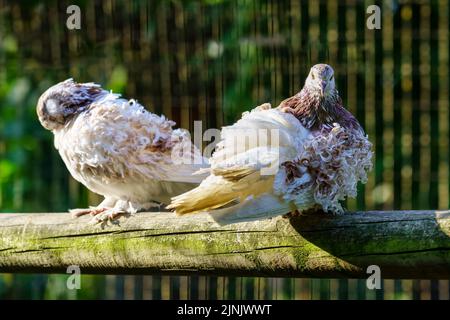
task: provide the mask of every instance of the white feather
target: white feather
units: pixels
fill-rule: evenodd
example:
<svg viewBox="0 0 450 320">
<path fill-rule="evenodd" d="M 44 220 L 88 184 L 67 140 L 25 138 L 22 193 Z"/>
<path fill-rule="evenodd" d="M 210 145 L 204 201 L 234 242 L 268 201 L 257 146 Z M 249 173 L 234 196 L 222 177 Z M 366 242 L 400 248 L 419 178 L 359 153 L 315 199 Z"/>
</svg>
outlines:
<svg viewBox="0 0 450 320">
<path fill-rule="evenodd" d="M 174 123 L 163 116 L 158 116 L 145 110 L 143 106 L 133 100 L 128 101 L 115 94 L 110 93 L 105 95 L 90 105 L 89 109 L 76 116 L 60 130 L 54 130 L 56 147 L 59 151 L 63 160 L 73 177 L 94 192 L 109 198 L 125 200 L 139 204 L 154 201 L 168 203 L 171 197 L 187 191 L 202 181 L 205 175 L 192 175 L 198 170 L 206 166 L 206 161 L 192 144 L 188 132 L 179 129 L 172 130 Z M 182 145 L 182 152 L 175 157 L 171 150 Z M 194 157 L 198 162 L 190 165 L 187 160 Z M 176 161 L 185 161 L 181 165 Z"/>
<path fill-rule="evenodd" d="M 220 142 L 210 161 L 211 167 L 211 175 L 196 188 L 185 194 L 173 198 L 169 208 L 173 208 L 179 213 L 210 211 L 211 215 L 221 221 L 226 221 L 225 217 L 229 215 L 231 220 L 238 218 L 267 217 L 289 212 L 291 208 L 308 206 L 313 204 L 313 197 L 310 189 L 305 190 L 294 199 L 285 199 L 281 193 L 288 192 L 289 188 L 285 185 L 284 190 L 276 189 L 275 181 L 279 181 L 285 170 L 279 170 L 283 162 L 296 159 L 310 133 L 295 117 L 276 109 L 258 108 L 250 112 L 244 113 L 242 118 L 232 126 L 223 128 Z M 273 138 L 259 139 L 257 143 L 249 143 L 244 137 L 257 136 L 261 130 L 265 130 L 266 136 L 270 136 L 272 129 L 280 139 Z M 264 171 L 272 166 L 276 167 L 274 171 Z"/>
</svg>

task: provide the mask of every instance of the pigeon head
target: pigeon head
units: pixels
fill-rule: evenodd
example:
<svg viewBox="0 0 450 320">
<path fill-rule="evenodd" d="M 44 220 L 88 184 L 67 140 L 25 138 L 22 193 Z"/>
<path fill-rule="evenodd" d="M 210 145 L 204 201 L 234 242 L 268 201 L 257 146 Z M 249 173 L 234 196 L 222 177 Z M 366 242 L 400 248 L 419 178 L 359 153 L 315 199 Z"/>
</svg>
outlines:
<svg viewBox="0 0 450 320">
<path fill-rule="evenodd" d="M 305 82 L 305 87 L 319 94 L 322 98 L 327 99 L 335 94 L 335 90 L 334 71 L 332 67 L 326 64 L 316 64 L 311 68 L 308 76 Z"/>
<path fill-rule="evenodd" d="M 46 90 L 41 96 L 38 101 L 37 108 L 37 112 L 40 122 L 45 129 L 52 130 L 57 130 L 63 128 L 68 121 L 88 108 L 90 104 L 100 97 L 108 93 L 98 85 L 93 83 L 77 83 L 71 79 L 69 79 L 53 86 Z"/>
<path fill-rule="evenodd" d="M 316 64 L 310 70 L 309 74 L 301 91 L 295 95 L 281 102 L 279 108 L 285 112 L 295 115 L 304 126 L 309 129 L 320 129 L 326 127 L 330 128 L 335 121 L 345 127 L 359 127 L 355 119 L 343 106 L 342 101 L 335 86 L 334 71 L 332 67 L 326 64 Z"/>
</svg>

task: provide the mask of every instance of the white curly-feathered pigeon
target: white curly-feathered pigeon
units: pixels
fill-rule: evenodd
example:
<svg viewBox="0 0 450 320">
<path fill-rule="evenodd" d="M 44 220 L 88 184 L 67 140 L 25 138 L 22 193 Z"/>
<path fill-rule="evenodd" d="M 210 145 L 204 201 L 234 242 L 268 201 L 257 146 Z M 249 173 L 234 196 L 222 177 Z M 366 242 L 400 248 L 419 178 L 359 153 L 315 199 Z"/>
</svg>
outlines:
<svg viewBox="0 0 450 320">
<path fill-rule="evenodd" d="M 204 177 L 193 173 L 206 165 L 206 161 L 198 150 L 191 142 L 189 133 L 184 130 L 171 128 L 176 124 L 162 116 L 158 116 L 147 111 L 135 100 L 125 100 L 93 83 L 77 83 L 70 79 L 49 88 L 40 98 L 37 105 L 37 113 L 42 126 L 54 133 L 55 138 L 54 143 L 72 176 L 92 191 L 105 197 L 104 201 L 99 206 L 88 209 L 76 209 L 71 212 L 76 216 L 89 213 L 95 216 L 95 221 L 103 221 L 113 219 L 122 213 L 130 213 L 151 208 L 161 203 L 168 204 L 171 197 L 187 191 L 199 184 Z"/>
<path fill-rule="evenodd" d="M 319 64 L 312 67 L 302 90 L 294 96 L 283 101 L 278 108 L 272 109 L 269 104 L 265 104 L 249 112 L 244 113 L 241 119 L 233 125 L 222 129 L 222 139 L 210 161 L 210 175 L 196 188 L 186 193 L 173 198 L 168 208 L 173 209 L 179 214 L 207 211 L 219 222 L 228 223 L 236 221 L 257 219 L 309 209 L 316 209 L 319 204 L 325 211 L 339 213 L 343 211 L 339 201 L 348 196 L 355 197 L 358 181 L 366 182 L 367 172 L 372 166 L 372 158 L 371 144 L 357 120 L 343 106 L 335 86 L 332 68 L 325 64 Z M 262 132 L 267 132 L 266 138 L 258 139 L 258 143 L 250 143 L 242 138 L 251 136 L 253 131 L 253 137 Z M 271 175 L 271 168 L 277 168 Z M 269 132 L 277 133 L 272 136 Z"/>
</svg>

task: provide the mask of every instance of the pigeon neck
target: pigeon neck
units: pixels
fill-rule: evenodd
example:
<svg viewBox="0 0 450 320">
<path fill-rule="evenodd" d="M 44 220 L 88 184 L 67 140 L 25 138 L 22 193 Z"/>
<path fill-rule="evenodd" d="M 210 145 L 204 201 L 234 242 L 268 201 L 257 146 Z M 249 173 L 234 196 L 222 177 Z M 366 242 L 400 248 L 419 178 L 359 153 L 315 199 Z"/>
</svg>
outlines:
<svg viewBox="0 0 450 320">
<path fill-rule="evenodd" d="M 305 128 L 312 130 L 320 130 L 325 125 L 331 125 L 335 122 L 338 122 L 339 114 L 339 108 L 342 107 L 342 102 L 336 90 L 326 98 L 318 92 L 317 92 L 303 88 L 298 94 L 282 102 L 280 106 L 284 111 L 293 114 L 302 124 Z"/>
</svg>

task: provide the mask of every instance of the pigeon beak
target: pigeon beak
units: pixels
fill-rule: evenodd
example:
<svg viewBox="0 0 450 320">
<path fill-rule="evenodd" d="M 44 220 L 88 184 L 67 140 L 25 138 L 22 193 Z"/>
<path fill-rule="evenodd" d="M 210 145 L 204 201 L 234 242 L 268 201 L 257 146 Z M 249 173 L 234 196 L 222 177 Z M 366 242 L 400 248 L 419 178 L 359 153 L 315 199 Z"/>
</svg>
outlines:
<svg viewBox="0 0 450 320">
<path fill-rule="evenodd" d="M 325 92 L 325 90 L 327 86 L 328 82 L 326 81 L 322 81 L 321 84 L 322 94 L 326 93 Z"/>
</svg>

